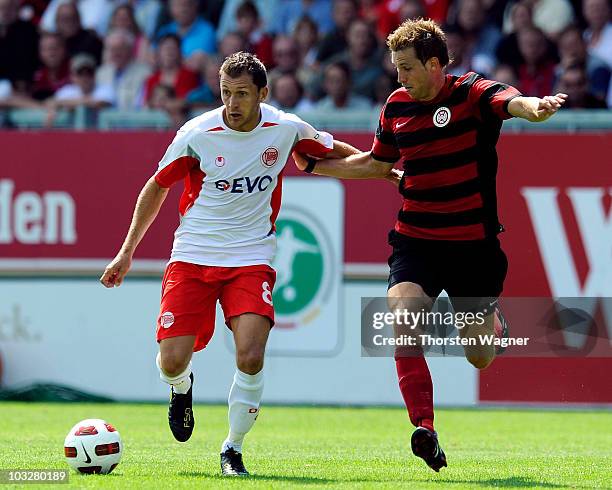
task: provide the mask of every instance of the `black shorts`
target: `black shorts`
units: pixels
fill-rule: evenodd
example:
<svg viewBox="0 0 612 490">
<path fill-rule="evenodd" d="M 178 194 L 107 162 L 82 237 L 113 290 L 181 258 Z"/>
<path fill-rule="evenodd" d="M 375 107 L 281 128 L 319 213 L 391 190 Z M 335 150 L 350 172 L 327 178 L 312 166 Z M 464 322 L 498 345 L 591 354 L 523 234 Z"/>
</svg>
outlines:
<svg viewBox="0 0 612 490">
<path fill-rule="evenodd" d="M 389 288 L 399 283 L 410 282 L 420 285 L 428 296 L 436 298 L 444 289 L 456 305 L 455 298 L 490 298 L 494 300 L 501 294 L 508 267 L 507 257 L 501 248 L 497 237 L 474 241 L 442 241 L 411 238 L 392 230 L 389 235 L 389 243 L 394 249 L 388 261 L 390 267 Z"/>
</svg>

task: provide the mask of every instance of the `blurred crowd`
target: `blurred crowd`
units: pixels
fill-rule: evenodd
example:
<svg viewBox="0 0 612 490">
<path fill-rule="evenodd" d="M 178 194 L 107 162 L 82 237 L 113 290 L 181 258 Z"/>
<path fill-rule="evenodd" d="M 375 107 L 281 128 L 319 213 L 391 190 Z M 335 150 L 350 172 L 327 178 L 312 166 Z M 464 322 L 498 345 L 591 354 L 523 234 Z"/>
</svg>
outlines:
<svg viewBox="0 0 612 490">
<path fill-rule="evenodd" d="M 386 52 L 385 37 L 406 18 L 430 17 L 444 26 L 452 59 L 447 72 L 459 75 L 471 70 L 515 86 L 526 95 L 541 96 L 560 91 L 570 95 L 565 108 L 605 108 L 611 105 L 612 29 L 610 0 L 242 0 L 0 0 L 0 108 L 45 108 L 52 119 L 55 111 L 83 105 L 92 108 L 112 107 L 123 110 L 162 109 L 179 125 L 192 111 L 221 105 L 217 73 L 224 58 L 235 51 L 246 50 L 256 53 L 269 70 L 270 104 L 291 111 L 369 109 L 381 105 L 397 85 L 395 70 Z"/>
</svg>

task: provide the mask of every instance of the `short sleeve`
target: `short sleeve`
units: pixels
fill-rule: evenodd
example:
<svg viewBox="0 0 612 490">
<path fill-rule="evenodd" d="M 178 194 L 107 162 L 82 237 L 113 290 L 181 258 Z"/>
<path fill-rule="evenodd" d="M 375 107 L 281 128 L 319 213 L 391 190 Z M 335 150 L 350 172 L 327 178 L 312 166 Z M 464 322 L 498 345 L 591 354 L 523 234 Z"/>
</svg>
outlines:
<svg viewBox="0 0 612 490">
<path fill-rule="evenodd" d="M 326 132 L 318 131 L 312 126 L 298 117 L 292 114 L 289 118 L 297 130 L 297 137 L 293 150 L 298 151 L 299 153 L 311 155 L 315 157 L 323 157 L 333 150 L 333 136 Z"/>
<path fill-rule="evenodd" d="M 192 168 L 199 165 L 200 159 L 196 152 L 192 148 L 189 143 L 192 133 L 181 128 L 177 133 L 174 139 L 167 149 L 164 155 L 158 165 L 158 169 L 155 175 L 155 180 L 160 187 L 168 188 L 174 183 L 183 179 L 188 175 Z"/>
<path fill-rule="evenodd" d="M 394 135 L 391 120 L 385 116 L 386 112 L 387 104 L 385 104 L 382 109 L 380 114 L 378 128 L 377 128 L 373 142 L 371 153 L 372 158 L 378 161 L 390 163 L 394 163 L 401 158 L 399 150 L 396 145 L 395 135 Z"/>
<path fill-rule="evenodd" d="M 482 114 L 483 107 L 494 114 L 499 118 L 503 120 L 513 117 L 508 111 L 508 104 L 512 99 L 522 95 L 516 88 L 499 82 L 478 78 L 472 85 L 470 89 L 470 98 L 473 103 L 480 105 Z"/>
</svg>

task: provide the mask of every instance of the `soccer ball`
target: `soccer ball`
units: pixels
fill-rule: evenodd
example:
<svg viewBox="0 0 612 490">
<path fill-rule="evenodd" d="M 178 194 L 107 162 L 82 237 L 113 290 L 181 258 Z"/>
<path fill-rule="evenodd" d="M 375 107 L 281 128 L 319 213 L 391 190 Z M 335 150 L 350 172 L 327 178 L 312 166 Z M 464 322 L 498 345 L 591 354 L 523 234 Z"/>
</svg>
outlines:
<svg viewBox="0 0 612 490">
<path fill-rule="evenodd" d="M 64 451 L 68 464 L 77 471 L 81 473 L 89 473 L 108 474 L 117 466 L 121 458 L 123 447 L 119 432 L 111 425 L 100 419 L 87 419 L 78 423 L 70 430 L 65 439 L 64 446 Z"/>
</svg>

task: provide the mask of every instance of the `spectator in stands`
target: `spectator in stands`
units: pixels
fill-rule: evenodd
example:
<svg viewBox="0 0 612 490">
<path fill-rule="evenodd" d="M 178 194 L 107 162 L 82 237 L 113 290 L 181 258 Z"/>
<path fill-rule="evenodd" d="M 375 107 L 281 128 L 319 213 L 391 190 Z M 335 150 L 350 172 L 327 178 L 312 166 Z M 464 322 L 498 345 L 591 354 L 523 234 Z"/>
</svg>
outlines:
<svg viewBox="0 0 612 490">
<path fill-rule="evenodd" d="M 603 59 L 612 70 L 612 31 L 611 12 L 609 0 L 584 0 L 583 5 L 583 14 L 588 26 L 584 34 L 586 39 L 589 53 Z"/>
<path fill-rule="evenodd" d="M 170 102 L 177 106 L 181 106 L 185 105 L 185 98 L 189 92 L 199 86 L 199 77 L 197 73 L 183 66 L 180 45 L 181 42 L 177 35 L 169 34 L 164 36 L 158 41 L 157 50 L 157 62 L 158 70 L 149 77 L 145 83 L 145 101 L 148 105 L 157 85 L 162 85 L 173 88 L 174 98 Z"/>
<path fill-rule="evenodd" d="M 217 32 L 217 39 L 220 41 L 227 33 L 237 31 L 237 26 L 236 11 L 244 0 L 225 0 L 219 22 Z M 262 20 L 262 28 L 264 32 L 273 33 L 276 31 L 276 18 L 278 14 L 279 4 L 284 0 L 253 0 L 256 6 Z"/>
<path fill-rule="evenodd" d="M 375 82 L 384 73 L 381 67 L 382 61 L 382 54 L 378 48 L 377 41 L 375 34 L 367 22 L 361 19 L 356 19 L 350 25 L 347 34 L 348 47 L 345 51 L 334 56 L 330 61 L 335 62 L 340 61 L 346 63 L 349 67 L 351 74 L 350 78 L 352 82 L 351 88 L 351 92 L 357 95 L 368 98 L 372 101 L 375 99 Z"/>
<path fill-rule="evenodd" d="M 104 64 L 97 69 L 96 76 L 96 83 L 103 85 L 111 85 L 116 96 L 115 107 L 122 110 L 137 109 L 143 107 L 143 85 L 151 71 L 148 65 L 139 62 L 133 59 L 134 36 L 126 30 L 116 29 L 109 32 L 104 41 Z"/>
<path fill-rule="evenodd" d="M 300 64 L 299 48 L 295 39 L 286 35 L 278 35 L 275 39 L 273 45 L 273 58 L 275 68 L 268 73 L 268 79 L 271 86 L 272 82 L 281 75 L 290 73 L 297 74 Z"/>
<path fill-rule="evenodd" d="M 248 0 L 242 3 L 236 11 L 237 25 L 237 32 L 241 34 L 247 41 L 248 45 L 248 51 L 256 55 L 269 70 L 272 66 L 273 62 L 272 49 L 272 37 L 262 30 L 262 23 L 257 8 L 253 2 Z"/>
<path fill-rule="evenodd" d="M 148 38 L 141 30 L 136 20 L 134 9 L 130 4 L 122 4 L 115 8 L 110 19 L 109 28 L 111 30 L 119 29 L 129 31 L 134 37 L 134 42 L 133 55 L 134 59 L 143 63 L 154 64 L 154 53 Z"/>
<path fill-rule="evenodd" d="M 520 53 L 524 62 L 519 66 L 518 73 L 519 83 L 517 88 L 524 94 L 529 96 L 543 97 L 552 92 L 554 81 L 554 74 L 555 60 L 550 57 L 547 53 L 547 48 L 546 39 L 542 31 L 535 27 L 526 27 L 518 33 L 518 43 Z"/>
<path fill-rule="evenodd" d="M 379 111 L 386 102 L 389 96 L 397 87 L 393 79 L 392 79 L 387 76 L 381 76 L 376 80 L 374 90 L 375 100 L 374 98 L 375 105 Z"/>
<path fill-rule="evenodd" d="M 465 41 L 466 51 L 466 55 L 473 70 L 484 75 L 490 75 L 496 63 L 495 56 L 495 48 L 501 37 L 499 30 L 494 25 L 486 23 L 485 9 L 482 0 L 459 0 L 457 8 L 456 18 L 454 22 L 461 31 Z"/>
<path fill-rule="evenodd" d="M 573 25 L 566 28 L 558 37 L 558 43 L 560 62 L 556 70 L 557 78 L 567 68 L 577 65 L 584 65 L 586 68 L 589 88 L 589 92 L 596 97 L 602 100 L 606 100 L 611 77 L 611 72 L 605 61 L 601 60 L 596 56 L 588 53 L 586 43 L 583 38 L 581 30 L 577 26 Z"/>
<path fill-rule="evenodd" d="M 318 45 L 319 39 L 318 28 L 312 19 L 308 16 L 304 16 L 298 20 L 298 21 L 292 35 L 297 45 L 301 62 L 301 66 L 306 69 L 313 69 L 317 63 Z"/>
<path fill-rule="evenodd" d="M 421 0 L 403 0 L 399 10 L 400 23 L 406 20 L 415 20 L 420 17 L 427 17 L 428 15 Z M 427 7 L 430 2 L 426 2 Z M 446 20 L 445 16 L 442 20 Z M 437 0 L 433 0 L 434 3 Z"/>
<path fill-rule="evenodd" d="M 404 2 L 396 0 L 360 0 L 359 5 L 359 13 L 360 17 L 367 21 L 370 26 L 375 32 L 379 41 L 384 42 L 389 33 L 399 26 L 400 22 L 400 10 Z"/>
<path fill-rule="evenodd" d="M 38 32 L 32 23 L 21 20 L 17 18 L 18 6 L 18 0 L 0 0 L 0 80 L 5 89 L 18 94 L 25 95 L 28 91 L 38 64 Z"/>
<path fill-rule="evenodd" d="M 320 62 L 326 62 L 334 55 L 343 51 L 347 48 L 347 35 L 348 29 L 352 21 L 357 17 L 358 9 L 356 0 L 335 0 L 333 7 L 333 29 L 323 36 L 318 49 L 317 60 Z"/>
<path fill-rule="evenodd" d="M 271 85 L 271 97 L 270 104 L 283 111 L 298 112 L 304 112 L 312 109 L 313 105 L 311 101 L 304 97 L 304 90 L 302 85 L 294 74 L 290 73 L 278 76 Z"/>
<path fill-rule="evenodd" d="M 186 106 L 177 99 L 177 95 L 173 87 L 165 84 L 159 84 L 155 86 L 147 105 L 150 109 L 163 111 L 166 112 L 172 122 L 173 127 L 178 128 L 186 122 L 187 116 Z"/>
<path fill-rule="evenodd" d="M 116 5 L 117 3 L 130 6 L 133 11 L 133 16 L 138 27 L 138 30 L 144 34 L 148 40 L 154 39 L 162 7 L 160 0 L 114 0 Z M 206 3 L 210 3 L 208 0 Z"/>
<path fill-rule="evenodd" d="M 370 99 L 356 95 L 351 92 L 351 71 L 349 66 L 343 62 L 339 61 L 330 63 L 325 69 L 323 86 L 325 95 L 314 107 L 319 110 L 335 111 L 354 110 L 367 110 L 372 109 L 373 105 Z"/>
<path fill-rule="evenodd" d="M 495 55 L 499 63 L 506 64 L 515 67 L 520 66 L 523 62 L 518 46 L 518 32 L 525 28 L 534 28 L 531 6 L 528 1 L 524 0 L 513 4 L 507 10 L 507 19 L 505 19 L 503 28 L 504 34 L 496 48 Z"/>
<path fill-rule="evenodd" d="M 97 64 L 100 64 L 102 52 L 102 43 L 95 31 L 90 29 L 85 29 L 82 27 L 78 9 L 74 3 L 64 3 L 57 7 L 55 22 L 57 33 L 62 36 L 65 42 L 69 59 L 79 53 L 87 53 L 94 57 Z"/>
<path fill-rule="evenodd" d="M 472 70 L 471 61 L 470 57 L 466 55 L 466 44 L 461 31 L 456 25 L 451 25 L 444 27 L 444 31 L 446 34 L 447 46 L 450 58 L 450 61 L 446 68 L 446 72 L 452 75 L 460 76 Z"/>
<path fill-rule="evenodd" d="M 606 103 L 602 100 L 589 92 L 585 66 L 578 64 L 565 68 L 560 76 L 557 85 L 558 89 L 567 94 L 568 96 L 564 109 L 603 109 L 607 108 Z"/>
<path fill-rule="evenodd" d="M 493 73 L 492 79 L 511 86 L 516 87 L 519 85 L 517 74 L 513 67 L 509 65 L 503 64 L 499 64 L 495 69 Z"/>
<path fill-rule="evenodd" d="M 236 52 L 242 51 L 246 51 L 248 47 L 246 39 L 242 35 L 237 32 L 230 32 L 225 35 L 221 40 L 219 44 L 219 56 L 224 59 L 232 54 Z"/>
<path fill-rule="evenodd" d="M 63 109 L 69 110 L 82 106 L 93 109 L 98 109 L 114 105 L 115 96 L 111 86 L 100 86 L 95 83 L 96 60 L 90 55 L 85 53 L 81 53 L 73 57 L 70 61 L 70 83 L 64 86 L 57 91 L 52 98 L 48 99 L 45 104 L 48 110 L 46 122 L 46 127 L 52 127 L 58 110 Z"/>
<path fill-rule="evenodd" d="M 108 24 L 113 8 L 113 2 L 106 0 L 51 0 L 45 11 L 41 20 L 40 26 L 43 31 L 56 32 L 56 22 L 55 24 L 57 10 L 62 3 L 74 2 L 78 10 L 83 28 L 95 30 L 100 37 L 104 37 L 106 35 Z"/>
<path fill-rule="evenodd" d="M 64 39 L 58 33 L 45 33 L 41 35 L 39 42 L 39 57 L 42 65 L 35 73 L 31 93 L 33 99 L 41 101 L 50 97 L 60 88 L 69 83 L 69 66 Z"/>
<path fill-rule="evenodd" d="M 198 71 L 202 68 L 206 58 L 205 54 L 214 54 L 216 51 L 216 40 L 214 28 L 212 24 L 198 16 L 198 0 L 169 0 L 170 10 L 173 21 L 161 27 L 156 35 L 158 39 L 167 34 L 177 34 L 181 39 L 181 46 L 183 57 L 187 66 L 196 71 Z"/>
<path fill-rule="evenodd" d="M 190 92 L 187 96 L 187 103 L 190 110 L 199 109 L 210 109 L 218 107 L 222 105 L 219 80 L 219 71 L 222 63 L 221 59 L 212 57 L 208 59 L 202 74 L 202 82 L 200 86 Z"/>
<path fill-rule="evenodd" d="M 279 34 L 288 34 L 293 31 L 298 20 L 306 14 L 315 21 L 318 26 L 321 33 L 325 34 L 333 28 L 332 11 L 332 0 L 280 0 L 275 18 L 275 27 L 274 31 Z M 340 0 L 334 0 L 335 2 Z"/>
</svg>

